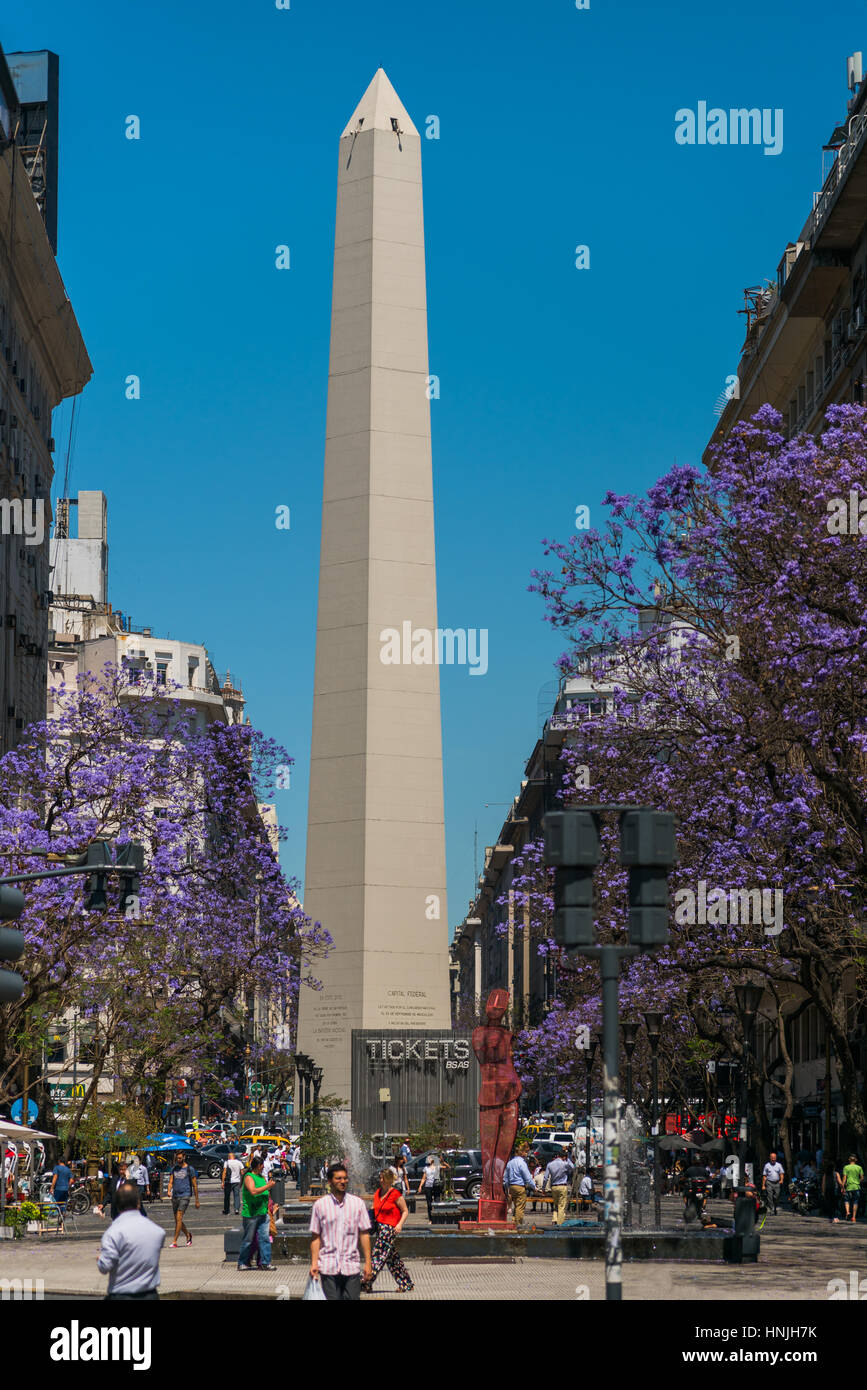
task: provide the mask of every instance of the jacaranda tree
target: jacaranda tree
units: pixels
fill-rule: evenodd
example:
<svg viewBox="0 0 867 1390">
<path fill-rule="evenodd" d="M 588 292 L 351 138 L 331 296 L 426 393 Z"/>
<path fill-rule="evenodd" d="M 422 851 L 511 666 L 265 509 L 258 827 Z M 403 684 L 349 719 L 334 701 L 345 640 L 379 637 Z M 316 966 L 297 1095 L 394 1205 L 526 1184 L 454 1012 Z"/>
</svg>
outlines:
<svg viewBox="0 0 867 1390">
<path fill-rule="evenodd" d="M 331 942 L 326 932 L 302 913 L 294 884 L 282 876 L 275 844 L 258 809 L 271 793 L 276 769 L 289 761 L 284 751 L 247 725 L 214 723 L 201 727 L 195 712 L 170 690 L 142 682 L 132 685 L 126 671 L 108 666 L 99 676 L 88 674 L 54 693 L 49 719 L 27 729 L 24 741 L 0 761 L 0 854 L 7 873 L 46 869 L 45 853 L 72 854 L 99 838 L 143 843 L 146 861 L 134 910 L 120 911 L 120 881 L 108 879 L 108 907 L 89 911 L 86 878 L 72 876 L 25 885 L 26 907 L 20 923 L 28 944 L 21 968 L 27 986 L 21 1001 L 0 1010 L 0 1102 L 22 1095 L 27 1070 L 44 1126 L 51 1123 L 51 1100 L 39 1082 L 41 1051 L 49 1023 L 74 1009 L 77 1029 L 86 1036 L 93 1070 L 88 1092 L 69 1118 L 68 1145 L 102 1075 L 120 1076 L 159 1121 L 167 1081 L 187 1070 L 208 1079 L 215 1095 L 231 1094 L 236 1078 L 226 1071 L 227 1019 L 243 1018 L 254 999 L 275 1028 L 258 1027 L 253 1047 L 272 1053 L 297 1009 L 300 988 L 317 984 L 312 968 Z"/>
<path fill-rule="evenodd" d="M 778 413 L 766 406 L 719 447 L 708 471 L 676 466 L 641 498 L 607 494 L 607 527 L 545 545 L 560 567 L 535 574 L 533 587 L 547 600 L 547 620 L 570 637 L 560 663 L 565 675 L 582 669 L 611 691 L 606 713 L 578 719 L 566 745 L 568 803 L 625 802 L 648 804 L 677 813 L 680 861 L 672 877 L 674 908 L 671 946 L 654 955 L 640 957 L 624 972 L 623 1011 L 659 1008 L 672 1029 L 739 1056 L 744 1035 L 732 985 L 747 978 L 766 986 L 764 1012 L 774 1031 L 768 1070 L 791 1115 L 791 1054 L 787 1021 L 810 1003 L 818 1010 L 836 1057 L 851 1140 L 867 1145 L 867 1124 L 852 1040 L 856 1014 L 863 1016 L 867 887 L 867 539 L 861 530 L 860 498 L 867 498 L 867 410 L 850 405 L 830 408 L 824 435 L 785 439 Z M 614 835 L 607 832 L 597 881 L 602 935 L 625 932 L 625 874 L 617 867 Z M 545 1030 L 574 1035 L 570 1010 L 559 1010 L 525 1046 L 551 1049 Z M 752 1106 L 767 1133 L 758 1073 L 749 1084 Z"/>
</svg>

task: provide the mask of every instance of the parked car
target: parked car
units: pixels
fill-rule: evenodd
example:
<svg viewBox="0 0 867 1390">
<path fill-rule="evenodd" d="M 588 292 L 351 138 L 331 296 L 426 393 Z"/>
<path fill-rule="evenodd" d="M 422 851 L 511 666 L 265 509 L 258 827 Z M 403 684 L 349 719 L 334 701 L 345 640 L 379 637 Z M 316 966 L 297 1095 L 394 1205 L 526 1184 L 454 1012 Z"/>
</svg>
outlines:
<svg viewBox="0 0 867 1390">
<path fill-rule="evenodd" d="M 480 1194 L 482 1182 L 482 1156 L 480 1150 L 445 1150 L 441 1155 L 443 1162 L 449 1164 L 453 1189 L 456 1195 L 475 1200 Z M 428 1150 L 407 1160 L 406 1170 L 408 1182 L 412 1193 L 416 1193 L 423 1174 L 428 1155 L 433 1151 Z M 371 1190 L 375 1189 L 379 1182 L 379 1173 L 371 1174 Z"/>
<path fill-rule="evenodd" d="M 571 1132 L 565 1131 L 554 1131 L 544 1136 L 544 1141 L 550 1143 L 557 1143 L 565 1146 L 571 1148 L 575 1142 L 575 1137 Z"/>
<path fill-rule="evenodd" d="M 531 1145 L 529 1158 L 535 1162 L 539 1163 L 544 1167 L 555 1158 L 569 1156 L 571 1144 L 571 1138 L 569 1144 L 555 1143 L 548 1140 L 539 1140 Z"/>
<path fill-rule="evenodd" d="M 194 1164 L 197 1172 L 203 1172 L 209 1177 L 217 1179 L 221 1177 L 223 1166 L 230 1153 L 243 1160 L 246 1158 L 247 1148 L 246 1144 L 219 1142 L 205 1147 L 196 1153 Z"/>
</svg>

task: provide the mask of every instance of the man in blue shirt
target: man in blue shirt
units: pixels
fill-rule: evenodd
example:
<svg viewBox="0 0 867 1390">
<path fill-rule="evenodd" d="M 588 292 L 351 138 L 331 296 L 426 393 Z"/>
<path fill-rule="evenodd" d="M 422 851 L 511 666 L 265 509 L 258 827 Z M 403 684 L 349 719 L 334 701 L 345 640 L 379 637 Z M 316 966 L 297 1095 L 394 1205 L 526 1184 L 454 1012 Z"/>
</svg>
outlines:
<svg viewBox="0 0 867 1390">
<path fill-rule="evenodd" d="M 408 1161 L 412 1156 L 411 1149 L 406 1138 L 400 1146 L 399 1155 L 404 1157 Z"/>
<path fill-rule="evenodd" d="M 535 1193 L 535 1183 L 526 1161 L 528 1150 L 527 1144 L 519 1146 L 506 1165 L 503 1180 L 508 1198 L 514 1209 L 516 1230 L 522 1227 L 528 1193 Z"/>
<path fill-rule="evenodd" d="M 554 1199 L 554 1208 L 552 1216 L 552 1224 L 561 1224 L 566 1216 L 572 1176 L 574 1165 L 566 1156 L 553 1158 L 547 1166 L 545 1178 L 545 1186 L 551 1189 Z"/>
<path fill-rule="evenodd" d="M 72 1175 L 70 1167 L 61 1158 L 52 1171 L 51 1196 L 63 1213 L 68 1200 L 70 1183 Z"/>
</svg>

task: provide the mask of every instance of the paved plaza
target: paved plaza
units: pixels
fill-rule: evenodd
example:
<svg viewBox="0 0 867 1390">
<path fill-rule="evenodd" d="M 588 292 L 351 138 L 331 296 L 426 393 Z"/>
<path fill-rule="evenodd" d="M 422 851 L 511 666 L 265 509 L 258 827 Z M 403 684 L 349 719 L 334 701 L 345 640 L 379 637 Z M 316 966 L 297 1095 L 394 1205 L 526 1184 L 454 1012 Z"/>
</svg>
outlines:
<svg viewBox="0 0 867 1390">
<path fill-rule="evenodd" d="M 802 1218 L 786 1210 L 769 1218 L 761 1235 L 761 1253 L 757 1264 L 649 1262 L 623 1264 L 624 1297 L 631 1300 L 764 1301 L 829 1299 L 829 1280 L 843 1279 L 849 1287 L 852 1271 L 867 1281 L 867 1223 L 833 1226 L 819 1217 Z M 387 1270 L 382 1271 L 374 1293 L 363 1300 L 516 1300 L 591 1301 L 605 1299 L 603 1262 L 507 1257 L 409 1260 L 415 1287 L 411 1294 L 399 1294 Z M 200 1186 L 202 1207 L 188 1210 L 187 1222 L 194 1236 L 192 1247 L 164 1248 L 161 1263 L 161 1290 L 163 1297 L 286 1299 L 300 1298 L 307 1278 L 307 1262 L 300 1258 L 276 1264 L 273 1271 L 243 1273 L 224 1259 L 223 1232 L 239 1222 L 232 1216 L 224 1218 L 218 1185 L 206 1179 Z M 77 1229 L 62 1237 L 51 1235 L 3 1243 L 1 1277 L 44 1280 L 46 1297 L 94 1298 L 104 1296 L 106 1281 L 96 1269 L 96 1251 L 106 1223 L 90 1215 L 77 1219 Z M 165 1200 L 150 1208 L 154 1218 L 167 1229 L 171 1224 L 170 1206 Z M 681 1203 L 669 1199 L 662 1208 L 665 1222 L 674 1224 Z M 721 1219 L 731 1210 L 723 1203 L 712 1204 Z M 411 1225 L 426 1228 L 426 1220 L 417 1211 Z M 540 1215 L 539 1226 L 548 1227 L 550 1219 Z"/>
</svg>

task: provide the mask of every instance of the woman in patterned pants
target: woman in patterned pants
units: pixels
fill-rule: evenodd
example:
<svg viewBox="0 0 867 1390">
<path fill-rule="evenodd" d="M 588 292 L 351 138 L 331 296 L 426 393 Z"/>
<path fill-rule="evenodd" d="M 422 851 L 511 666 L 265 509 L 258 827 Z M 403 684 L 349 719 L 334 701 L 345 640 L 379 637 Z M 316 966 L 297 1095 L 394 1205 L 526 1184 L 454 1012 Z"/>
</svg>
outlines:
<svg viewBox="0 0 867 1390">
<path fill-rule="evenodd" d="M 372 1273 L 369 1281 L 363 1281 L 361 1287 L 364 1292 L 371 1292 L 375 1281 L 383 1266 L 387 1266 L 401 1292 L 411 1292 L 414 1286 L 407 1270 L 396 1250 L 396 1240 L 408 1217 L 408 1209 L 402 1193 L 395 1187 L 393 1170 L 389 1168 L 380 1172 L 380 1185 L 374 1195 L 375 1237 L 372 1253 Z"/>
</svg>

